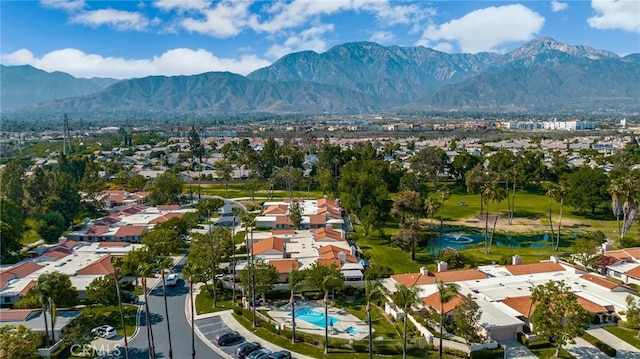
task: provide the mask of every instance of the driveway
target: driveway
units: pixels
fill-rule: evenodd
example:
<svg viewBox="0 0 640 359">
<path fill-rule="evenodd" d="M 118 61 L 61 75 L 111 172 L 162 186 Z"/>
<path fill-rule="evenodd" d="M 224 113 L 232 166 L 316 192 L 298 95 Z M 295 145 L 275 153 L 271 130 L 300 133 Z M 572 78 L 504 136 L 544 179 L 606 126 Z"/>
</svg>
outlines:
<svg viewBox="0 0 640 359">
<path fill-rule="evenodd" d="M 535 359 L 539 358 L 535 355 L 527 348 L 516 340 L 508 340 L 510 341 L 500 342 L 505 348 L 506 353 L 505 358 L 531 359 Z"/>
<path fill-rule="evenodd" d="M 634 358 L 632 359 L 640 358 L 640 349 L 637 348 L 619 338 L 602 328 L 593 329 L 587 330 L 589 334 L 599 339 L 603 342 L 609 345 L 617 350 L 617 356 L 615 357 L 622 358 Z"/>
</svg>

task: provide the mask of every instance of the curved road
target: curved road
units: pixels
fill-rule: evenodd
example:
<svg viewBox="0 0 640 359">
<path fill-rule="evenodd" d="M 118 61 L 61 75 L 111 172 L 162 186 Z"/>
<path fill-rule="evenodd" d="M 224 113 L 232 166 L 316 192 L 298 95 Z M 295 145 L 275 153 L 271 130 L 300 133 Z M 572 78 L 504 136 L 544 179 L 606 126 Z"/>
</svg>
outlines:
<svg viewBox="0 0 640 359">
<path fill-rule="evenodd" d="M 180 278 L 177 285 L 172 287 L 167 287 L 167 303 L 171 330 L 173 358 L 177 359 L 190 358 L 192 350 L 191 341 L 191 327 L 185 314 L 185 305 L 189 289 L 189 283 Z M 169 344 L 166 324 L 162 285 L 161 283 L 148 294 L 149 307 L 154 340 L 156 358 L 169 358 Z M 129 359 L 149 359 L 149 355 L 147 335 L 145 306 L 142 302 L 140 314 L 140 326 L 136 335 L 129 341 Z M 196 358 L 206 358 L 220 359 L 224 358 L 213 350 L 196 335 L 195 344 Z M 234 201 L 224 199 L 223 216 L 218 218 L 218 222 L 222 221 L 227 223 L 217 223 L 214 225 L 231 225 L 232 207 L 241 205 Z M 175 273 L 180 273 L 186 259 L 185 256 L 174 268 Z M 123 347 L 119 356 L 111 355 L 111 358 L 125 358 Z M 221 322 L 221 327 L 225 325 Z"/>
</svg>

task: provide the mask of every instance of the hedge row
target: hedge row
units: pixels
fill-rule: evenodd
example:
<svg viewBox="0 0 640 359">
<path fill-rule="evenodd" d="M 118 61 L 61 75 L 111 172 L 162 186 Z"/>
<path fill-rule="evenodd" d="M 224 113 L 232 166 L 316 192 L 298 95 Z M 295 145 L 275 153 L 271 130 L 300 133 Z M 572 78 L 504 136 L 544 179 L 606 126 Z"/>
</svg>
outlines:
<svg viewBox="0 0 640 359">
<path fill-rule="evenodd" d="M 582 337 L 585 340 L 593 345 L 601 351 L 607 355 L 611 357 L 615 357 L 617 354 L 617 350 L 614 348 L 587 333 L 584 333 Z"/>
</svg>

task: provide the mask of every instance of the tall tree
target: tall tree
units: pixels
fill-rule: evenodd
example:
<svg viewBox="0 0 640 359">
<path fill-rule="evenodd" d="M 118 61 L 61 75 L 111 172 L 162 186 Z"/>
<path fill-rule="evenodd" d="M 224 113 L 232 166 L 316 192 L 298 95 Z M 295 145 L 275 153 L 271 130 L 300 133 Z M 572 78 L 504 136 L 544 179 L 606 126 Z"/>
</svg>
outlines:
<svg viewBox="0 0 640 359">
<path fill-rule="evenodd" d="M 584 166 L 566 176 L 566 186 L 570 189 L 566 195 L 566 203 L 577 209 L 586 209 L 590 210 L 591 214 L 595 214 L 596 208 L 604 206 L 610 197 L 607 191 L 609 184 L 609 179 L 602 168 L 597 167 L 592 169 L 590 166 Z"/>
<path fill-rule="evenodd" d="M 24 202 L 25 208 L 27 208 L 31 216 L 36 217 L 44 213 L 45 204 L 46 204 L 45 200 L 54 192 L 55 185 L 53 175 L 53 173 L 49 171 L 45 171 L 41 166 L 37 166 L 33 169 L 33 173 L 29 176 L 25 178 L 24 187 L 24 196 L 25 194 Z"/>
<path fill-rule="evenodd" d="M 42 215 L 39 219 L 37 227 L 37 231 L 41 238 L 47 243 L 56 243 L 66 228 L 66 224 L 63 215 L 58 212 L 50 212 Z"/>
<path fill-rule="evenodd" d="M 223 180 L 225 185 L 225 197 L 229 196 L 228 195 L 228 183 L 232 178 L 233 168 L 233 164 L 229 160 L 225 159 L 222 159 L 215 161 L 214 166 L 215 166 L 216 174 L 218 178 Z"/>
<path fill-rule="evenodd" d="M 440 199 L 440 239 L 441 237 L 440 243 L 440 247 L 438 255 L 439 256 L 442 251 L 442 247 L 444 235 L 444 227 L 443 223 L 444 219 L 444 213 L 445 203 L 450 197 L 450 191 L 446 188 L 441 188 L 438 192 Z"/>
<path fill-rule="evenodd" d="M 0 357 L 5 358 L 15 358 L 30 359 L 37 358 L 37 349 L 42 345 L 43 341 L 42 335 L 34 331 L 30 328 L 22 324 L 18 325 L 4 325 L 0 327 Z"/>
<path fill-rule="evenodd" d="M 7 198 L 19 205 L 22 205 L 23 201 L 25 195 L 23 185 L 25 178 L 25 168 L 16 160 L 11 160 L 2 170 L 0 173 L 0 193 Z"/>
<path fill-rule="evenodd" d="M 493 227 L 490 238 L 489 243 L 489 253 L 491 253 L 492 246 L 497 223 L 498 219 L 500 215 L 500 204 L 506 197 L 508 200 L 508 195 L 505 189 L 501 187 L 494 183 L 494 187 L 491 192 L 491 200 L 497 203 L 496 206 L 496 212 L 494 220 Z"/>
<path fill-rule="evenodd" d="M 537 286 L 533 289 L 531 297 L 532 303 L 535 307 L 531 315 L 531 319 L 535 333 L 542 338 L 547 338 L 554 341 L 556 348 L 555 357 L 558 357 L 561 347 L 569 343 L 575 343 L 575 338 L 580 337 L 585 331 L 592 319 L 592 314 L 582 307 L 577 301 L 577 297 L 563 281 L 551 281 Z"/>
<path fill-rule="evenodd" d="M 482 310 L 469 293 L 462 301 L 460 304 L 455 307 L 453 312 L 455 324 L 454 333 L 464 339 L 467 344 L 474 343 L 480 343 L 485 340 L 484 336 L 480 334 L 480 319 L 482 314 Z"/>
<path fill-rule="evenodd" d="M 440 334 L 439 343 L 439 358 L 443 358 L 443 333 L 444 315 L 445 317 L 444 308 L 444 304 L 448 303 L 455 297 L 456 297 L 459 291 L 459 287 L 457 284 L 453 283 L 446 284 L 442 281 L 438 281 L 437 284 L 438 296 L 440 304 L 440 315 L 439 330 Z"/>
<path fill-rule="evenodd" d="M 205 198 L 198 201 L 195 206 L 197 212 L 201 218 L 206 218 L 209 222 L 211 219 L 211 213 L 214 213 L 224 206 L 224 201 L 219 198 Z"/>
<path fill-rule="evenodd" d="M 432 181 L 434 187 L 436 186 L 436 182 L 439 177 L 444 174 L 449 162 L 448 157 L 443 149 L 432 146 L 425 146 L 411 158 L 411 168 L 424 178 L 427 181 Z"/>
<path fill-rule="evenodd" d="M 367 316 L 369 347 L 369 359 L 373 359 L 373 346 L 372 325 L 371 306 L 371 302 L 383 296 L 383 288 L 379 281 L 375 280 L 367 280 L 365 283 L 365 295 Z"/>
<path fill-rule="evenodd" d="M 325 325 L 325 338 L 324 353 L 327 354 L 328 352 L 328 328 L 330 324 L 328 320 L 328 294 L 333 291 L 341 289 L 344 285 L 344 279 L 341 274 L 337 275 L 333 274 L 328 276 L 323 279 L 321 288 L 324 293 L 324 303 Z"/>
<path fill-rule="evenodd" d="M 274 286 L 278 280 L 278 273 L 276 267 L 261 259 L 255 259 L 249 266 L 251 267 L 241 273 L 241 281 L 243 288 L 254 287 L 257 294 L 261 294 L 264 299 L 266 299 L 266 294 L 273 290 Z"/>
<path fill-rule="evenodd" d="M 419 290 L 417 287 L 407 288 L 404 284 L 397 283 L 395 289 L 396 290 L 393 296 L 393 301 L 397 307 L 403 311 L 403 345 L 402 358 L 406 359 L 407 328 L 407 317 L 409 314 L 409 310 L 413 305 L 418 303 L 419 299 L 418 294 Z"/>
<path fill-rule="evenodd" d="M 157 205 L 160 204 L 175 204 L 179 203 L 180 194 L 182 193 L 182 189 L 184 182 L 180 177 L 173 173 L 167 171 L 155 178 L 152 182 L 148 184 L 148 188 L 149 194 L 148 199 L 153 203 Z"/>
<path fill-rule="evenodd" d="M 24 231 L 24 220 L 22 210 L 20 206 L 9 199 L 6 199 L 0 196 L 0 258 L 4 258 L 6 256 L 19 251 L 22 247 L 21 239 L 22 239 Z"/>
<path fill-rule="evenodd" d="M 564 204 L 568 191 L 568 187 L 564 182 L 560 182 L 557 186 L 556 191 L 556 195 L 557 195 L 556 199 L 560 202 L 557 236 L 555 247 L 555 251 L 558 251 L 559 249 L 561 230 L 562 223 L 563 209 Z"/>
<path fill-rule="evenodd" d="M 295 292 L 301 289 L 305 283 L 305 273 L 297 268 L 297 266 L 292 265 L 289 272 L 288 281 L 288 285 L 290 293 L 291 314 L 292 318 L 292 344 L 295 344 L 295 334 L 296 330 L 295 313 Z"/>
<path fill-rule="evenodd" d="M 192 157 L 195 161 L 196 157 L 202 163 L 202 158 L 204 154 L 204 147 L 201 142 L 199 134 L 196 130 L 193 124 L 188 136 L 189 147 L 192 154 Z"/>
<path fill-rule="evenodd" d="M 116 285 L 116 281 L 112 275 L 100 277 L 93 280 L 86 289 L 86 297 L 89 302 L 105 306 L 115 305 L 118 304 L 118 298 L 117 291 L 113 290 Z"/>
<path fill-rule="evenodd" d="M 544 187 L 546 191 L 546 195 L 548 198 L 548 216 L 551 233 L 551 237 L 552 241 L 555 236 L 555 231 L 552 220 L 552 200 L 557 197 L 558 190 L 557 185 L 558 184 L 547 182 L 544 186 Z"/>
<path fill-rule="evenodd" d="M 423 200 L 420 193 L 410 190 L 399 192 L 395 199 L 391 210 L 391 214 L 399 219 L 401 225 L 410 233 L 411 239 L 411 258 L 414 262 L 416 258 L 416 245 L 419 227 L 418 226 L 418 221 L 423 209 Z"/>
<path fill-rule="evenodd" d="M 601 243 L 595 236 L 591 235 L 583 235 L 576 239 L 573 243 L 574 258 L 583 266 L 586 271 L 587 267 L 594 263 L 598 259 L 597 253 Z"/>
<path fill-rule="evenodd" d="M 288 210 L 289 212 L 288 216 L 295 229 L 299 229 L 301 226 L 302 221 L 303 217 L 303 209 L 298 201 L 293 201 L 290 205 Z"/>
<path fill-rule="evenodd" d="M 608 187 L 608 191 L 611 196 L 611 205 L 613 213 L 616 218 L 617 232 L 616 230 L 617 239 L 617 243 L 620 247 L 621 235 L 621 229 L 620 216 L 622 213 L 622 203 L 621 198 L 624 192 L 623 185 L 621 181 L 617 179 L 612 179 Z"/>
</svg>

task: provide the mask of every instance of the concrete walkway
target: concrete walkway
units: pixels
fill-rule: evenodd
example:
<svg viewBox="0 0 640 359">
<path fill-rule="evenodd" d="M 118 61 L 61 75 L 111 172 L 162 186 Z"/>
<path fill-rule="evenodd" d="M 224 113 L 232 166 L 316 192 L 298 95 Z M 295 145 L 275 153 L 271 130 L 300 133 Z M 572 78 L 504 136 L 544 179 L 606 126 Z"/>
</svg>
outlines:
<svg viewBox="0 0 640 359">
<path fill-rule="evenodd" d="M 632 345 L 614 335 L 602 328 L 593 329 L 587 330 L 587 333 L 597 338 L 617 350 L 616 358 L 640 358 L 640 350 Z"/>
<path fill-rule="evenodd" d="M 505 347 L 505 358 L 512 359 L 510 358 L 527 359 L 535 359 L 539 358 L 535 355 L 527 348 L 516 340 L 508 340 L 510 341 L 501 342 L 500 344 Z"/>
<path fill-rule="evenodd" d="M 581 338 L 575 338 L 576 344 L 567 344 L 564 348 L 576 358 L 579 359 L 606 359 L 611 358 L 605 354 L 601 351 L 585 340 Z"/>
</svg>

